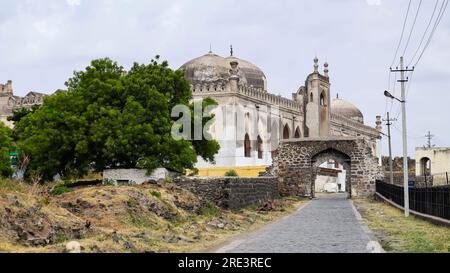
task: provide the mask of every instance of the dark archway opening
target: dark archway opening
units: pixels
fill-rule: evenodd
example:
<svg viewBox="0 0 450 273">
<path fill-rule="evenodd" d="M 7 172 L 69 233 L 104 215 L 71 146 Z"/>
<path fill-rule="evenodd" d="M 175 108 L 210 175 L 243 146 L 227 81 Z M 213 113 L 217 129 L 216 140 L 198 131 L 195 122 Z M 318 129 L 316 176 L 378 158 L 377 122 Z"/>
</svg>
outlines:
<svg viewBox="0 0 450 273">
<path fill-rule="evenodd" d="M 420 162 L 421 169 L 420 169 L 422 177 L 423 176 L 430 176 L 431 174 L 431 160 L 427 157 L 425 157 L 421 159 Z"/>
<path fill-rule="evenodd" d="M 263 142 L 260 136 L 258 136 L 257 141 L 258 158 L 259 159 L 263 159 Z"/>
<path fill-rule="evenodd" d="M 244 146 L 244 153 L 246 158 L 250 158 L 251 156 L 251 143 L 250 138 L 248 134 L 245 135 Z"/>
<path fill-rule="evenodd" d="M 283 132 L 283 139 L 290 139 L 290 130 L 288 125 L 285 125 Z"/>
<path fill-rule="evenodd" d="M 294 138 L 298 138 L 296 139 L 301 138 L 300 128 L 297 127 L 296 131 L 295 132 Z"/>
</svg>

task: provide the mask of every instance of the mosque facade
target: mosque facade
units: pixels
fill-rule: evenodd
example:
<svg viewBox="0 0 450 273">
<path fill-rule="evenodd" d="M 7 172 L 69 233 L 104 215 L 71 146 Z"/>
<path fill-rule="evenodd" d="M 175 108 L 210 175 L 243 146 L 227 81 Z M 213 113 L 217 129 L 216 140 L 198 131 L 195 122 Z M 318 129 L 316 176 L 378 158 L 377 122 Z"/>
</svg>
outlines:
<svg viewBox="0 0 450 273">
<path fill-rule="evenodd" d="M 374 156 L 378 156 L 377 148 L 381 137 L 381 117 L 377 116 L 377 121 L 374 127 L 365 124 L 362 112 L 353 104 L 338 97 L 331 99 L 331 83 L 328 63 L 323 63 L 323 72 L 319 71 L 319 61 L 317 57 L 314 59 L 313 70 L 306 78 L 304 83 L 293 93 L 291 98 L 287 98 L 271 93 L 267 87 L 267 79 L 263 71 L 251 62 L 235 57 L 232 50 L 230 57 L 223 57 L 211 52 L 190 61 L 181 66 L 192 88 L 194 101 L 210 97 L 217 101 L 218 105 L 212 112 L 215 116 L 214 124 L 209 128 L 209 132 L 213 138 L 219 141 L 221 148 L 216 157 L 216 161 L 213 165 L 200 159 L 197 168 L 206 175 L 219 175 L 225 170 L 233 169 L 240 170 L 243 175 L 254 175 L 257 171 L 262 170 L 271 165 L 273 158 L 277 156 L 278 146 L 283 139 L 319 138 L 324 139 L 337 136 L 364 138 L 371 148 Z"/>
</svg>

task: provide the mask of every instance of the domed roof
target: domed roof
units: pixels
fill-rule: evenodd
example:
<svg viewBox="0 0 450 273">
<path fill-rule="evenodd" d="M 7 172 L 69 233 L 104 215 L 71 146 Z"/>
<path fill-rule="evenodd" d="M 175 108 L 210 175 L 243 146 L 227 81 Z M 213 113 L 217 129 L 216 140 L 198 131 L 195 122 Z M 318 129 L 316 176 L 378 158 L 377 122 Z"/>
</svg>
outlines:
<svg viewBox="0 0 450 273">
<path fill-rule="evenodd" d="M 180 68 L 185 70 L 187 79 L 193 84 L 205 82 L 214 82 L 224 80 L 228 80 L 230 76 L 231 62 L 236 60 L 239 64 L 239 69 L 240 83 L 245 85 L 252 86 L 258 89 L 266 90 L 266 78 L 263 72 L 258 67 L 247 61 L 233 57 L 224 58 L 216 54 L 210 52 L 210 53 L 194 59 L 184 64 Z"/>
<path fill-rule="evenodd" d="M 266 90 L 267 88 L 267 80 L 265 75 L 261 69 L 255 65 L 245 60 L 237 58 L 233 56 L 231 56 L 226 58 L 227 59 L 229 63 L 233 61 L 237 61 L 239 63 L 239 67 L 246 77 L 247 83 L 250 86 L 252 86 L 258 89 Z"/>
<path fill-rule="evenodd" d="M 347 101 L 337 98 L 332 101 L 331 106 L 331 112 L 335 114 L 340 115 L 353 120 L 357 121 L 361 123 L 364 123 L 364 118 L 362 112 L 355 106 L 351 103 Z"/>
</svg>

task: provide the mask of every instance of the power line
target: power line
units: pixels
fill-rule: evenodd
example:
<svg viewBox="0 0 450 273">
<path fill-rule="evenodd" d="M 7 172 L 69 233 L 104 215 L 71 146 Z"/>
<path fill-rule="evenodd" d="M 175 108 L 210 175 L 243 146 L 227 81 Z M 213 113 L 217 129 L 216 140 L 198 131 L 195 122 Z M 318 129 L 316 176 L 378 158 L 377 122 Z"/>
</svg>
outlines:
<svg viewBox="0 0 450 273">
<path fill-rule="evenodd" d="M 409 13 L 411 5 L 412 0 L 410 0 L 408 6 L 402 30 L 399 42 L 396 50 L 395 55 L 392 61 L 391 67 L 393 66 L 397 57 L 399 49 L 400 49 L 403 39 L 406 26 L 409 15 Z"/>
<path fill-rule="evenodd" d="M 415 27 L 420 10 L 422 4 L 422 0 L 420 0 L 417 10 L 417 11 L 414 18 L 413 24 L 411 28 L 411 30 L 408 37 L 402 56 L 405 56 L 405 54 L 409 45 L 411 38 L 412 35 Z"/>
<path fill-rule="evenodd" d="M 439 0 L 436 0 L 436 1 L 432 15 L 425 30 L 423 34 L 420 42 L 418 47 L 417 48 L 412 58 L 411 59 L 410 64 L 409 62 L 408 67 L 409 65 L 410 67 L 413 62 L 413 61 L 416 57 L 422 46 L 425 39 L 426 35 L 427 34 L 436 13 L 437 8 L 439 3 Z"/>
<path fill-rule="evenodd" d="M 449 0 L 444 0 L 442 3 L 440 10 L 437 17 L 432 31 L 428 39 L 426 44 L 421 53 L 418 59 L 415 64 L 416 67 L 424 55 L 424 54 L 428 48 L 435 33 L 437 28 L 439 25 L 442 19 L 447 7 Z"/>
<path fill-rule="evenodd" d="M 422 140 L 426 137 L 420 136 L 413 136 L 410 134 L 407 135 L 408 139 L 413 140 Z M 401 133 L 402 133 L 402 129 L 401 129 L 397 127 L 397 123 L 392 123 L 392 127 L 397 131 Z"/>
</svg>

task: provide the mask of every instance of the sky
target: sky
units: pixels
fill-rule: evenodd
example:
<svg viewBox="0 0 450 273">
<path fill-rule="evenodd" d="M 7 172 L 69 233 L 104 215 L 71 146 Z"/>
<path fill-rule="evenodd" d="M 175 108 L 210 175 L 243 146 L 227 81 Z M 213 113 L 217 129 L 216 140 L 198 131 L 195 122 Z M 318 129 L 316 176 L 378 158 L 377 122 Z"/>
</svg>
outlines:
<svg viewBox="0 0 450 273">
<path fill-rule="evenodd" d="M 24 95 L 31 90 L 50 94 L 61 88 L 74 71 L 84 69 L 92 59 L 109 57 L 128 69 L 134 62 L 147 63 L 156 55 L 168 61 L 171 67 L 176 69 L 189 60 L 207 53 L 211 45 L 213 52 L 226 57 L 232 43 L 236 57 L 248 60 L 262 69 L 267 77 L 269 91 L 289 98 L 304 82 L 308 74 L 313 71 L 313 60 L 316 55 L 322 65 L 326 60 L 329 64 L 332 94 L 353 103 L 364 113 L 366 124 L 374 127 L 376 115 L 384 116 L 387 109 L 393 117 L 399 117 L 392 127 L 393 155 L 402 155 L 401 120 L 398 102 L 387 102 L 382 93 L 388 88 L 395 96 L 400 96 L 400 86 L 393 73 L 389 83 L 389 72 L 400 37 L 409 0 L 243 0 L 164 0 L 2 0 L 0 4 L 0 82 L 13 81 L 15 95 Z M 433 144 L 444 147 L 450 145 L 450 24 L 450 15 L 445 14 L 428 48 L 411 78 L 407 100 L 408 146 L 410 156 L 414 156 L 414 149 L 426 143 L 425 135 L 429 130 L 434 135 Z M 413 0 L 398 56 L 405 52 L 406 64 L 410 63 L 433 12 L 435 1 L 423 1 L 412 33 L 411 28 L 420 0 Z M 388 154 L 387 142 L 383 141 L 383 154 Z M 410 42 L 405 46 L 411 31 Z M 394 67 L 399 63 L 396 57 Z"/>
</svg>

